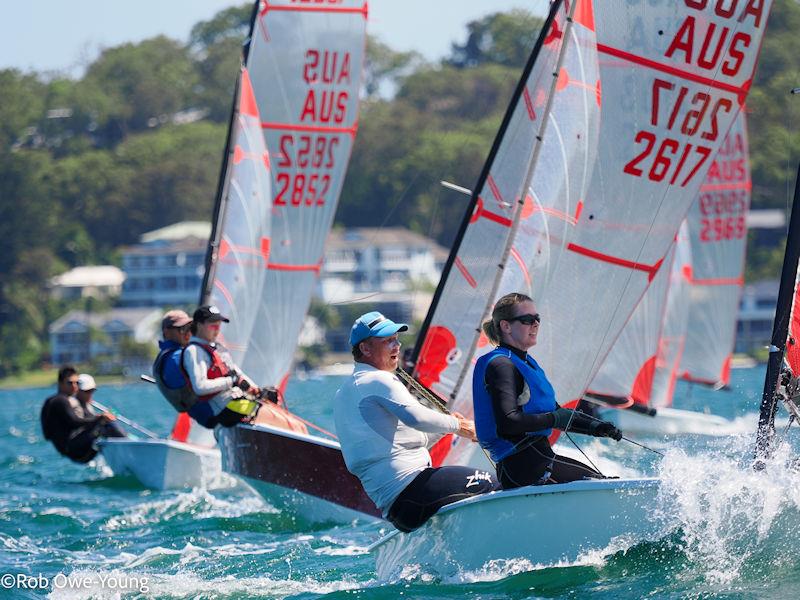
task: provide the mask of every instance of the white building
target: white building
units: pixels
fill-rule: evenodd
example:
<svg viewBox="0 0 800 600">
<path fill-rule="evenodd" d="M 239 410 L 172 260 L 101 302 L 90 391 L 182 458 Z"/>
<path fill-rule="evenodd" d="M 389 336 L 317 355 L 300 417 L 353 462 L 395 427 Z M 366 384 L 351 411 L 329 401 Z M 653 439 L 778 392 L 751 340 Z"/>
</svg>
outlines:
<svg viewBox="0 0 800 600">
<path fill-rule="evenodd" d="M 355 228 L 343 230 L 333 230 L 328 237 L 321 281 L 321 297 L 326 302 L 342 302 L 371 293 L 392 293 L 409 291 L 419 286 L 433 288 L 438 283 L 443 265 L 447 257 L 447 251 L 432 240 L 404 228 Z"/>
<path fill-rule="evenodd" d="M 151 344 L 154 355 L 157 347 L 156 343 L 160 333 L 161 310 L 152 308 L 121 308 L 99 313 L 89 313 L 78 310 L 70 311 L 52 323 L 49 328 L 52 362 L 59 365 L 68 363 L 79 364 L 102 358 L 115 365 L 124 364 L 132 358 L 125 355 L 124 345 L 127 340 L 143 344 Z"/>
<path fill-rule="evenodd" d="M 183 222 L 143 234 L 140 238 L 142 243 L 122 249 L 122 265 L 126 275 L 119 304 L 128 307 L 158 306 L 162 307 L 195 306 L 199 300 L 205 266 L 205 260 L 211 228 L 208 222 Z"/>
<path fill-rule="evenodd" d="M 50 286 L 52 297 L 59 299 L 72 299 L 92 297 L 97 298 L 106 298 L 120 295 L 125 276 L 122 270 L 112 265 L 102 265 L 100 266 L 83 266 L 74 268 L 50 279 Z"/>
</svg>

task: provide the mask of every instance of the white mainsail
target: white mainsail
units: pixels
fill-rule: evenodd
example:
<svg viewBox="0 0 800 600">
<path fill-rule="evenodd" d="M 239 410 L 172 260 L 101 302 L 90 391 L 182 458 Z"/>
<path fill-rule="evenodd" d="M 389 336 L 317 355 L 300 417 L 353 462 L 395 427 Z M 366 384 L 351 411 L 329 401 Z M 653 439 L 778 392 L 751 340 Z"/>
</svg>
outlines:
<svg viewBox="0 0 800 600">
<path fill-rule="evenodd" d="M 216 282 L 210 290 L 212 302 L 232 307 L 232 323 L 223 329 L 224 341 L 242 367 L 259 385 L 279 385 L 285 382 L 322 262 L 324 243 L 333 220 L 358 125 L 359 91 L 364 63 L 367 9 L 365 0 L 338 0 L 334 2 L 298 2 L 291 0 L 261 0 L 256 9 L 245 61 L 251 76 L 253 93 L 261 121 L 260 128 L 270 156 L 271 194 L 259 211 L 271 219 L 269 236 L 258 245 L 261 272 L 253 281 L 250 299 L 229 301 Z M 224 220 L 216 267 L 218 273 L 224 263 L 225 240 L 233 224 Z M 246 335 L 239 335 L 236 319 L 241 319 Z"/>
<path fill-rule="evenodd" d="M 490 176 L 478 182 L 473 199 L 474 212 L 454 251 L 447 279 L 440 286 L 426 326 L 415 373 L 425 383 L 451 400 L 451 409 L 471 415 L 469 376 L 476 351 L 480 346 L 478 327 L 498 297 L 513 290 L 530 293 L 543 317 L 538 344 L 531 352 L 548 374 L 562 405 L 579 399 L 652 280 L 662 267 L 677 231 L 749 90 L 771 2 L 605 1 L 596 13 L 588 0 L 568 4 L 557 2 L 553 6 L 542 52 L 530 72 L 541 78 L 526 81 L 527 94 L 515 98 L 514 114 L 526 111 L 524 98 L 544 96 L 536 128 L 518 118 L 500 133 L 498 148 L 514 145 L 513 159 L 490 163 Z M 515 162 L 530 167 L 510 171 L 508 181 L 493 172 Z M 595 142 L 593 126 L 599 116 L 599 133 Z M 576 120 L 575 135 L 564 134 Z M 550 89 L 542 77 L 556 80 Z M 549 147 L 559 160 L 548 160 Z"/>
<path fill-rule="evenodd" d="M 688 214 L 692 251 L 689 321 L 686 344 L 681 360 L 680 373 L 682 378 L 713 385 L 728 385 L 730 376 L 730 361 L 735 339 L 738 310 L 744 281 L 744 267 L 747 239 L 746 216 L 750 206 L 751 184 L 745 114 L 742 110 L 710 168 L 697 201 Z"/>
</svg>

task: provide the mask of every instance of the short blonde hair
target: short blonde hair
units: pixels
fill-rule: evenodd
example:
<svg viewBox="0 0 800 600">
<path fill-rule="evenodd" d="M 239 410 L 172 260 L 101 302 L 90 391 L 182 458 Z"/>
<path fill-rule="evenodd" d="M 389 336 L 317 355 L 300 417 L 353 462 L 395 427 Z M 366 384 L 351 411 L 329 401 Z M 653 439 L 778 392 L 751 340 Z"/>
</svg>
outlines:
<svg viewBox="0 0 800 600">
<path fill-rule="evenodd" d="M 502 340 L 499 324 L 501 320 L 511 320 L 515 315 L 514 307 L 519 304 L 528 301 L 532 302 L 532 298 L 522 293 L 510 293 L 500 298 L 496 303 L 492 312 L 492 317 L 482 324 L 483 331 L 491 342 L 496 345 L 500 344 Z"/>
</svg>

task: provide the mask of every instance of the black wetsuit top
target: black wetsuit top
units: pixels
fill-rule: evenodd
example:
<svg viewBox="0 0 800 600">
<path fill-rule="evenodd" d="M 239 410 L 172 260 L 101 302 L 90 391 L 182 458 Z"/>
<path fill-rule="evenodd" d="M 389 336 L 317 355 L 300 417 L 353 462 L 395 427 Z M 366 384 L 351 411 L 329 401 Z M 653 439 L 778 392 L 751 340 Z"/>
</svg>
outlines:
<svg viewBox="0 0 800 600">
<path fill-rule="evenodd" d="M 507 489 L 531 484 L 548 482 L 565 482 L 600 475 L 596 471 L 579 462 L 555 454 L 545 436 L 526 437 L 524 433 L 551 428 L 555 423 L 554 413 L 527 414 L 517 402 L 525 387 L 525 380 L 510 358 L 502 356 L 493 359 L 487 367 L 485 377 L 488 392 L 491 398 L 497 431 L 500 436 L 520 446 L 516 452 L 497 463 L 497 475 L 503 487 Z M 576 412 L 568 430 L 587 434 L 592 420 Z M 526 352 L 501 343 L 502 348 L 508 349 L 535 369 Z"/>
<path fill-rule="evenodd" d="M 69 397 L 60 393 L 46 399 L 41 412 L 41 424 L 45 439 L 49 439 L 60 453 L 78 462 L 86 462 L 95 456 L 97 451 L 94 447 L 95 440 L 100 437 L 125 437 L 124 433 L 115 423 L 111 422 L 104 415 L 94 415 L 88 407 L 79 408 L 72 404 Z"/>
</svg>

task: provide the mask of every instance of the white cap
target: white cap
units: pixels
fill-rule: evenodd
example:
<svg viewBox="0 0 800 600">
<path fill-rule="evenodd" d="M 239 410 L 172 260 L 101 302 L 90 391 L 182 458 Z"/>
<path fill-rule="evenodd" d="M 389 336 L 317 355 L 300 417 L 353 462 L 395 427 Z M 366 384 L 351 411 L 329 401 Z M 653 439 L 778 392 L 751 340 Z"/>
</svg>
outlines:
<svg viewBox="0 0 800 600">
<path fill-rule="evenodd" d="M 97 386 L 95 381 L 93 377 L 88 374 L 80 374 L 78 378 L 78 387 L 80 391 L 86 391 L 95 390 Z"/>
</svg>

